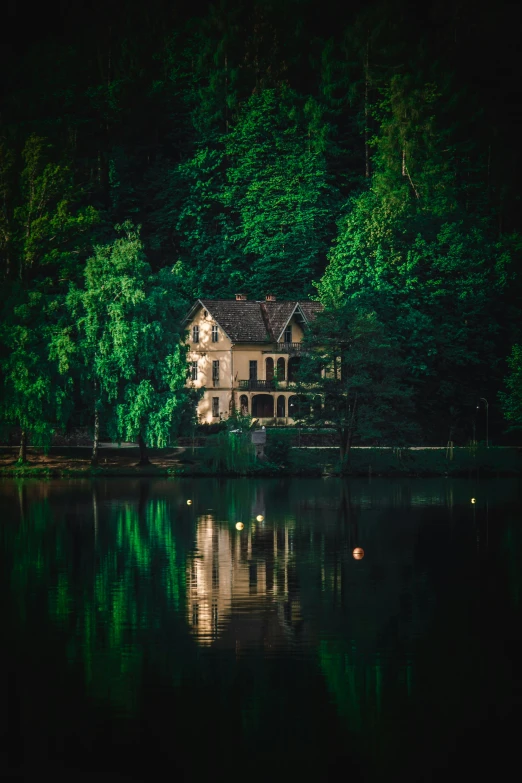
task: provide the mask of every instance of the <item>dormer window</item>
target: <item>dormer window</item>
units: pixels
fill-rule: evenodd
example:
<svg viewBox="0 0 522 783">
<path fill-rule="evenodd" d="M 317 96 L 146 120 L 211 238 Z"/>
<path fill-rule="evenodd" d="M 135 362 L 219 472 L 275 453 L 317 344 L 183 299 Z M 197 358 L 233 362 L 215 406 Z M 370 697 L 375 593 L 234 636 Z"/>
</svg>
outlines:
<svg viewBox="0 0 522 783">
<path fill-rule="evenodd" d="M 199 326 L 193 326 L 192 335 L 194 344 L 195 343 L 199 343 Z"/>
<path fill-rule="evenodd" d="M 212 329 L 212 342 L 214 343 L 218 342 L 219 336 L 218 326 L 213 324 Z"/>
<path fill-rule="evenodd" d="M 292 341 L 292 329 L 291 325 L 288 325 L 285 329 L 284 331 L 283 342 L 287 343 L 291 343 Z"/>
</svg>

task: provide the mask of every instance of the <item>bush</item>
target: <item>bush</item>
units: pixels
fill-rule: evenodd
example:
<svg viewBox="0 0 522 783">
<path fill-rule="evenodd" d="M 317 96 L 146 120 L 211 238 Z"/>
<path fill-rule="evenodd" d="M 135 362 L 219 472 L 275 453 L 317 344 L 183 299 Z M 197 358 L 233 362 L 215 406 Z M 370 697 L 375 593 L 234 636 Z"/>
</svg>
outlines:
<svg viewBox="0 0 522 783">
<path fill-rule="evenodd" d="M 227 474 L 246 475 L 254 468 L 256 461 L 254 445 L 252 445 L 249 433 L 237 433 L 225 431 L 218 434 L 212 441 L 204 460 L 206 465 L 213 474 Z"/>
<path fill-rule="evenodd" d="M 291 445 L 293 437 L 292 433 L 269 432 L 267 435 L 267 441 L 265 449 L 266 458 L 271 464 L 287 467 L 291 462 L 290 453 Z"/>
</svg>

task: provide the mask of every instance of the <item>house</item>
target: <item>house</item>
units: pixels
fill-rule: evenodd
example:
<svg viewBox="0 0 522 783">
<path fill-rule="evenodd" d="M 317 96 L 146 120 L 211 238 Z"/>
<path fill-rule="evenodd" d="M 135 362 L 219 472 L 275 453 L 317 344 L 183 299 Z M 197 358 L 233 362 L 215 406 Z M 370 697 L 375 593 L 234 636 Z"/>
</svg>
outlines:
<svg viewBox="0 0 522 783">
<path fill-rule="evenodd" d="M 189 384 L 197 388 L 206 387 L 198 406 L 198 418 L 203 423 L 217 422 L 235 410 L 254 416 L 266 424 L 279 423 L 292 423 L 296 398 L 292 386 L 298 364 L 304 330 L 322 306 L 318 301 L 278 301 L 270 294 L 265 301 L 250 301 L 242 294 L 237 294 L 235 300 L 198 299 L 186 317 L 185 324 L 188 331 Z"/>
</svg>

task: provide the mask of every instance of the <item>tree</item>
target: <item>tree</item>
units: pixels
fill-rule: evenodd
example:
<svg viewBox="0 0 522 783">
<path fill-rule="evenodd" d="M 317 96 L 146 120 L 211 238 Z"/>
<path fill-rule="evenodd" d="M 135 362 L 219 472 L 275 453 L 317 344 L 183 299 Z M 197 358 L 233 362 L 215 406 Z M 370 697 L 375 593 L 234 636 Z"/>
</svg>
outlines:
<svg viewBox="0 0 522 783">
<path fill-rule="evenodd" d="M 242 251 L 245 268 L 245 285 L 256 295 L 261 296 L 270 291 L 285 298 L 301 298 L 310 294 L 310 280 L 322 273 L 335 221 L 337 198 L 328 173 L 326 157 L 329 130 L 318 103 L 311 98 L 306 99 L 285 87 L 266 89 L 259 94 L 254 94 L 239 114 L 236 124 L 226 139 L 225 148 L 227 159 L 227 186 L 224 195 L 224 204 L 237 215 L 234 240 Z"/>
<path fill-rule="evenodd" d="M 492 238 L 487 221 L 474 219 L 460 211 L 438 215 L 426 208 L 418 209 L 415 197 L 398 198 L 396 193 L 384 195 L 373 190 L 353 200 L 350 212 L 339 222 L 339 234 L 330 254 L 330 263 L 318 287 L 321 299 L 326 305 L 335 306 L 346 299 L 367 302 L 385 323 L 394 324 L 394 334 L 402 347 L 408 376 L 415 389 L 418 414 L 427 432 L 440 433 L 441 425 L 451 434 L 457 426 L 463 426 L 479 389 L 489 388 L 497 382 L 499 348 L 504 320 L 502 304 L 508 284 L 514 279 L 512 256 L 506 244 Z"/>
<path fill-rule="evenodd" d="M 79 273 L 89 231 L 98 223 L 98 215 L 92 207 L 81 205 L 82 190 L 75 186 L 67 161 L 56 157 L 56 152 L 44 138 L 32 134 L 26 141 L 20 156 L 4 147 L 0 169 L 4 206 L 0 220 L 0 249 L 4 256 L 4 275 L 7 279 L 0 336 L 1 348 L 0 358 L 3 376 L 2 405 L 4 421 L 21 428 L 20 460 L 25 462 L 28 437 L 40 445 L 49 445 L 52 434 L 56 427 L 65 425 L 70 411 L 70 379 L 60 372 L 58 355 L 55 349 L 56 338 L 63 330 L 65 290 L 69 280 Z"/>
<path fill-rule="evenodd" d="M 138 229 L 128 222 L 116 228 L 122 236 L 106 246 L 98 246 L 86 266 L 84 287 L 71 287 L 69 306 L 76 319 L 84 376 L 90 385 L 89 397 L 93 406 L 95 441 L 92 458 L 96 459 L 99 418 L 102 410 L 106 417 L 106 429 L 118 440 L 137 440 L 140 448 L 140 464 L 148 464 L 146 445 L 167 446 L 170 436 L 180 424 L 183 417 L 193 415 L 194 394 L 185 387 L 187 372 L 186 354 L 180 320 L 186 304 L 178 299 L 174 275 L 168 270 L 153 274 L 146 260 Z"/>
<path fill-rule="evenodd" d="M 511 430 L 518 429 L 522 429 L 522 345 L 518 344 L 513 346 L 511 354 L 507 359 L 509 369 L 509 373 L 505 380 L 505 384 L 507 388 L 507 392 L 500 392 L 499 397 L 505 419 L 509 422 Z"/>
<path fill-rule="evenodd" d="M 224 194 L 226 186 L 226 164 L 222 145 L 204 145 L 186 161 L 166 172 L 163 178 L 157 200 L 161 205 L 153 217 L 156 228 L 154 247 L 160 247 L 164 253 L 170 248 L 177 258 L 174 270 L 179 287 L 187 299 L 208 295 L 217 298 L 225 298 L 243 288 L 246 275 L 245 261 L 238 246 L 233 240 L 236 215 L 233 209 L 227 209 L 224 203 Z"/>
<path fill-rule="evenodd" d="M 18 426 L 20 431 L 19 463 L 26 463 L 28 440 L 32 441 L 33 445 L 48 447 L 53 433 L 59 427 L 65 425 L 71 410 L 71 379 L 60 374 L 58 365 L 51 357 L 53 334 L 53 318 L 57 298 L 38 290 L 27 293 L 20 284 L 12 288 L 11 295 L 5 304 L 0 333 L 0 342 L 2 349 L 0 357 L 0 367 L 3 381 L 0 398 L 0 407 L 4 424 L 8 426 Z"/>
<path fill-rule="evenodd" d="M 348 465 L 350 456 L 350 449 L 354 439 L 371 443 L 401 445 L 416 435 L 411 419 L 412 412 L 411 391 L 403 382 L 403 365 L 398 344 L 379 321 L 375 312 L 358 304 L 348 303 L 338 309 L 327 309 L 317 315 L 305 337 L 297 387 L 299 393 L 297 418 L 304 422 L 317 425 L 333 425 L 339 435 L 341 463 Z"/>
</svg>

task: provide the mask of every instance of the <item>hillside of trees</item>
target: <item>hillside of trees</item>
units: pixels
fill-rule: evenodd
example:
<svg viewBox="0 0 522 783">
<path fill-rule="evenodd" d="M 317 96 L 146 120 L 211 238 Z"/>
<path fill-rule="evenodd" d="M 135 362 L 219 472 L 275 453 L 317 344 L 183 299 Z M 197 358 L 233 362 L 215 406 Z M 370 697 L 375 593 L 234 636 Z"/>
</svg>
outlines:
<svg viewBox="0 0 522 783">
<path fill-rule="evenodd" d="M 376 314 L 400 352 L 403 380 L 412 390 L 416 421 L 425 442 L 465 442 L 484 425 L 476 419 L 478 398 L 489 400 L 490 431 L 497 440 L 522 420 L 520 352 L 522 341 L 521 88 L 519 80 L 520 7 L 503 1 L 478 7 L 470 2 L 386 0 L 339 5 L 331 0 L 262 0 L 179 3 L 129 1 L 123 13 L 117 4 L 57 3 L 36 13 L 28 30 L 20 7 L 10 4 L 3 50 L 0 125 L 0 232 L 2 421 L 44 444 L 53 430 L 73 422 L 103 427 L 114 438 L 139 438 L 158 446 L 190 413 L 193 401 L 185 390 L 181 319 L 194 297 L 227 298 L 240 289 L 251 297 L 320 298 L 329 310 L 358 305 Z"/>
</svg>

